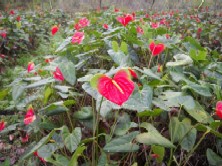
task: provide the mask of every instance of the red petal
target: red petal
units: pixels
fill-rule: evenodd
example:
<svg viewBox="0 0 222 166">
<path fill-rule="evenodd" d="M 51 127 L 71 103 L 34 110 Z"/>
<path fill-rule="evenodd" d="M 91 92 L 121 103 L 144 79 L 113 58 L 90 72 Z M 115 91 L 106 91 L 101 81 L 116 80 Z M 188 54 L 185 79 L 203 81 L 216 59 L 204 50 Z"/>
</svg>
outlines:
<svg viewBox="0 0 222 166">
<path fill-rule="evenodd" d="M 27 125 L 33 122 L 36 118 L 35 113 L 34 115 L 34 111 L 31 105 L 28 109 L 24 119 L 24 124 Z"/>
<path fill-rule="evenodd" d="M 164 51 L 165 47 L 164 44 L 161 43 L 157 44 L 153 43 L 155 42 L 151 42 L 149 46 L 151 52 L 153 56 L 159 55 L 160 53 Z"/>
<path fill-rule="evenodd" d="M 112 79 L 106 76 L 100 78 L 98 82 L 98 90 L 100 94 L 112 102 L 117 104 L 120 105 L 121 105 L 128 100 L 129 97 L 132 93 L 134 89 L 134 83 L 129 78 L 129 74 L 124 70 L 120 70 L 114 77 L 114 79 Z"/>
</svg>

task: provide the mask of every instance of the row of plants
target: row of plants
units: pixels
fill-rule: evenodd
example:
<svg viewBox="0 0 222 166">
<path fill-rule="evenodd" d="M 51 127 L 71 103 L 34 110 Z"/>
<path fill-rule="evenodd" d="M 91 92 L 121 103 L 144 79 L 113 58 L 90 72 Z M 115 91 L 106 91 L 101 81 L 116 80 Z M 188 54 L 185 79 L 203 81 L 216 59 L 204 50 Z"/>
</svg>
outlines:
<svg viewBox="0 0 222 166">
<path fill-rule="evenodd" d="M 222 37 L 221 24 L 221 14 L 209 12 L 207 8 L 203 12 L 187 11 L 166 11 L 155 13 L 134 12 L 127 14 L 118 9 L 111 8 L 107 10 L 80 14 L 74 19 L 66 20 L 59 25 L 51 26 L 51 31 L 43 27 L 43 34 L 52 34 L 46 43 L 46 56 L 37 56 L 28 63 L 26 68 L 19 68 L 14 81 L 2 88 L 0 92 L 0 101 L 5 115 L 1 117 L 0 130 L 3 145 L 2 150 L 18 148 L 9 159 L 3 157 L 5 163 L 28 165 L 48 164 L 57 165 L 154 165 L 172 165 L 203 164 L 217 165 L 222 163 L 221 139 L 222 135 L 220 131 L 222 114 L 221 81 L 221 57 L 222 50 L 220 41 Z M 46 21 L 55 23 L 51 15 L 46 16 Z M 211 141 L 211 145 L 205 145 L 206 141 Z M 37 13 L 38 21 L 42 19 Z M 44 26 L 44 22 L 39 23 Z"/>
</svg>

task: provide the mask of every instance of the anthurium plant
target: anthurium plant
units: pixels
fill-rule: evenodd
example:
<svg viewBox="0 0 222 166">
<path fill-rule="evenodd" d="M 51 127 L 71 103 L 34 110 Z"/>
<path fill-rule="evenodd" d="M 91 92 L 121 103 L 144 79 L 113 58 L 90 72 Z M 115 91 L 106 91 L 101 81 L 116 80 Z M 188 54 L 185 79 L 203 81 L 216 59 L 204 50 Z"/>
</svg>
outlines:
<svg viewBox="0 0 222 166">
<path fill-rule="evenodd" d="M 0 46 L 0 63 L 5 64 L 5 58 L 10 57 L 12 51 L 19 55 L 19 52 L 30 51 L 30 44 L 37 39 L 39 48 L 43 48 L 41 54 L 30 58 L 28 63 L 16 69 L 13 81 L 0 86 L 0 116 L 0 152 L 0 163 L 7 165 L 49 165 L 62 166 L 89 165 L 97 166 L 112 165 L 169 165 L 218 165 L 222 164 L 222 151 L 221 147 L 222 139 L 221 129 L 222 109 L 222 65 L 221 60 L 222 50 L 221 43 L 222 35 L 221 30 L 222 14 L 205 8 L 197 10 L 179 11 L 180 10 L 150 12 L 140 11 L 131 13 L 122 11 L 116 7 L 87 13 L 80 13 L 72 17 L 68 15 L 61 20 L 61 12 L 49 13 L 38 13 L 32 14 L 19 11 L 12 13 L 1 12 Z M 16 149 L 7 153 L 6 149 Z"/>
</svg>

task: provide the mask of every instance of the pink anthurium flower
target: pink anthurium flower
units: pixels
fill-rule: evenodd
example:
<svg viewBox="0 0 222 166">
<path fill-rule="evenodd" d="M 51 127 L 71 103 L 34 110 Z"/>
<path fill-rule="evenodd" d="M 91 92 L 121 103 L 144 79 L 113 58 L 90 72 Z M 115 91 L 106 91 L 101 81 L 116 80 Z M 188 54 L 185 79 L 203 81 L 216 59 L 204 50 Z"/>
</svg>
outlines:
<svg viewBox="0 0 222 166">
<path fill-rule="evenodd" d="M 136 30 L 138 34 L 144 34 L 144 32 L 142 28 L 138 26 L 137 26 Z"/>
<path fill-rule="evenodd" d="M 72 42 L 73 44 L 77 43 L 80 44 L 83 40 L 85 36 L 84 37 L 84 32 L 75 32 L 72 38 Z"/>
<path fill-rule="evenodd" d="M 161 43 L 157 44 L 156 44 L 153 42 L 151 42 L 149 46 L 149 48 L 152 54 L 152 56 L 156 56 L 163 52 L 165 48 L 165 45 Z"/>
<path fill-rule="evenodd" d="M 222 119 L 222 101 L 218 101 L 216 104 L 216 115 L 220 118 Z"/>
<path fill-rule="evenodd" d="M 1 122 L 0 120 L 0 131 L 4 130 L 5 129 L 6 121 L 5 123 L 3 119 Z"/>
<path fill-rule="evenodd" d="M 121 69 L 115 74 L 113 78 L 111 78 L 104 74 L 99 74 L 95 75 L 91 81 L 91 85 L 95 88 L 97 88 L 98 92 L 108 100 L 112 102 L 121 106 L 123 103 L 127 101 L 130 96 L 133 92 L 135 86 L 133 81 L 131 79 L 131 75 L 128 69 Z"/>
<path fill-rule="evenodd" d="M 81 18 L 78 23 L 80 26 L 81 27 L 83 28 L 90 25 L 90 22 L 87 18 L 83 17 L 85 18 Z"/>
<path fill-rule="evenodd" d="M 24 124 L 27 125 L 33 122 L 36 118 L 36 117 L 34 113 L 33 107 L 31 105 L 29 106 L 24 119 Z"/>
<path fill-rule="evenodd" d="M 108 27 L 109 29 L 108 24 L 103 24 L 103 28 L 106 29 L 108 29 Z"/>
<path fill-rule="evenodd" d="M 64 77 L 61 71 L 58 67 L 56 67 L 56 71 L 54 73 L 53 71 L 54 79 L 61 81 L 65 80 L 64 79 Z"/>
<path fill-rule="evenodd" d="M 79 31 L 81 28 L 80 24 L 78 23 L 77 22 L 74 26 L 75 30 Z"/>
<path fill-rule="evenodd" d="M 54 25 L 51 29 L 51 34 L 54 35 L 58 32 L 59 28 L 57 25 Z"/>
<path fill-rule="evenodd" d="M 7 33 L 6 32 L 2 32 L 0 33 L 1 37 L 5 39 L 7 35 Z"/>
<path fill-rule="evenodd" d="M 121 23 L 124 27 L 128 25 L 130 21 L 131 22 L 133 20 L 133 16 L 129 14 L 124 15 L 126 16 L 121 17 L 117 17 L 117 21 Z"/>
<path fill-rule="evenodd" d="M 35 65 L 33 62 L 29 62 L 27 68 L 28 73 L 32 71 L 34 69 Z"/>
<path fill-rule="evenodd" d="M 10 15 L 14 15 L 15 14 L 14 10 L 11 10 L 10 13 Z"/>
<path fill-rule="evenodd" d="M 156 23 L 152 22 L 151 25 L 152 28 L 155 29 L 159 27 L 159 23 Z"/>
<path fill-rule="evenodd" d="M 19 16 L 17 16 L 16 20 L 19 22 L 21 19 L 21 17 Z"/>
</svg>

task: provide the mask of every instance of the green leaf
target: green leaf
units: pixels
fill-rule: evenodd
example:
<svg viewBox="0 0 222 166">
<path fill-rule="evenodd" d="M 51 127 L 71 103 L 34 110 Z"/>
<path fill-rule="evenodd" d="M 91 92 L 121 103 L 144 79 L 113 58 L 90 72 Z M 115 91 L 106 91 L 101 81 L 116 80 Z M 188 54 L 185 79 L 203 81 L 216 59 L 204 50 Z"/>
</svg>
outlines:
<svg viewBox="0 0 222 166">
<path fill-rule="evenodd" d="M 210 93 L 210 89 L 208 87 L 199 85 L 197 84 L 189 84 L 184 86 L 183 85 L 182 89 L 190 89 L 194 90 L 194 92 L 200 95 L 207 97 L 211 97 L 213 95 Z"/>
<path fill-rule="evenodd" d="M 194 147 L 196 139 L 197 134 L 197 130 L 194 128 L 192 128 L 182 141 L 181 144 L 182 149 L 187 150 L 185 151 L 189 151 Z"/>
<path fill-rule="evenodd" d="M 206 124 L 206 123 L 210 123 L 213 122 L 213 118 L 209 115 L 209 113 L 205 111 L 201 105 L 200 106 L 199 102 L 195 101 L 195 106 L 194 108 L 190 108 L 186 106 L 188 105 L 184 105 L 184 109 L 188 112 L 188 114 L 198 121 L 198 122 Z"/>
<path fill-rule="evenodd" d="M 207 52 L 205 51 L 200 51 L 193 49 L 191 49 L 189 53 L 189 54 L 192 59 L 197 61 L 206 60 Z"/>
<path fill-rule="evenodd" d="M 60 91 L 60 92 L 64 93 L 68 93 L 70 88 L 72 87 L 68 86 L 61 86 L 57 85 L 54 87 Z"/>
<path fill-rule="evenodd" d="M 150 86 L 146 85 L 144 85 L 142 90 L 139 90 L 137 86 L 137 90 L 136 88 L 133 93 L 130 97 L 127 102 L 125 102 L 122 106 L 122 108 L 130 109 L 131 110 L 135 110 L 139 112 L 141 112 L 145 110 L 149 110 L 151 109 L 153 94 L 153 90 Z"/>
<path fill-rule="evenodd" d="M 84 146 L 79 146 L 76 150 L 74 154 L 73 154 L 71 159 L 68 165 L 69 166 L 78 166 L 78 162 L 77 161 L 78 157 L 82 155 L 83 151 L 87 148 Z"/>
<path fill-rule="evenodd" d="M 97 90 L 98 82 L 100 78 L 106 76 L 103 74 L 95 74 L 91 80 L 90 79 L 90 84 L 92 88 L 96 88 Z"/>
<path fill-rule="evenodd" d="M 104 148 L 104 151 L 110 153 L 127 152 L 134 152 L 138 150 L 139 148 L 140 147 L 136 144 L 132 142 L 133 140 L 139 132 L 137 131 L 133 132 L 132 132 L 121 137 L 116 138 L 112 140 L 108 143 L 106 145 Z"/>
<path fill-rule="evenodd" d="M 8 95 L 9 89 L 3 89 L 5 90 L 1 90 L 0 93 L 0 100 L 2 100 Z"/>
<path fill-rule="evenodd" d="M 220 138 L 222 138 L 222 134 L 219 132 L 215 130 L 208 126 L 201 124 L 200 124 L 196 126 L 196 128 L 198 131 L 207 132 L 207 131 L 211 133 Z"/>
<path fill-rule="evenodd" d="M 175 147 L 170 141 L 162 136 L 156 129 L 152 124 L 144 122 L 144 123 L 141 124 L 141 127 L 143 127 L 147 129 L 149 131 L 146 133 L 142 133 L 136 136 L 136 140 L 141 143 L 143 143 L 147 145 L 158 145 L 160 146 L 173 148 Z"/>
<path fill-rule="evenodd" d="M 66 81 L 72 85 L 74 85 L 76 81 L 76 77 L 75 66 L 72 62 L 68 61 L 69 62 L 61 63 L 60 62 L 59 68 L 61 71 Z"/>
<path fill-rule="evenodd" d="M 118 52 L 119 50 L 119 46 L 117 42 L 116 41 L 112 41 L 112 50 L 113 48 L 114 52 Z"/>
<path fill-rule="evenodd" d="M 57 104 L 55 103 L 51 104 L 48 106 L 38 111 L 42 113 L 41 114 L 48 116 L 50 116 L 57 115 L 68 111 L 70 110 L 63 105 L 64 104 Z"/>
<path fill-rule="evenodd" d="M 156 159 L 158 163 L 162 163 L 165 153 L 165 148 L 160 146 L 157 146 L 153 145 L 152 147 L 151 145 L 151 150 L 152 150 L 154 154 L 158 154 L 159 158 L 158 156 Z"/>
<path fill-rule="evenodd" d="M 47 85 L 47 84 L 55 81 L 54 79 L 50 78 L 45 78 L 47 79 L 43 79 L 32 84 L 26 86 L 25 88 L 29 89 L 30 88 L 35 88 L 40 86 Z"/>
<path fill-rule="evenodd" d="M 178 54 L 172 57 L 177 61 L 173 62 L 167 62 L 166 66 L 169 67 L 174 66 L 178 66 L 189 65 L 193 63 L 193 61 L 188 55 L 182 54 Z"/>
<path fill-rule="evenodd" d="M 177 117 L 172 117 L 174 118 L 171 118 L 169 126 L 169 131 L 171 136 L 171 140 L 174 144 L 174 142 L 180 142 L 181 140 L 181 144 L 180 144 L 183 150 L 190 151 L 193 147 L 195 143 L 196 139 L 196 136 L 197 132 L 195 128 L 191 125 L 191 121 L 190 120 L 185 118 L 181 123 Z"/>
<path fill-rule="evenodd" d="M 48 158 L 44 158 L 45 160 L 46 161 L 53 164 L 55 166 L 68 166 L 69 160 L 64 156 L 57 154 L 52 155 L 54 156 L 55 160 L 54 159 L 50 157 Z"/>
<path fill-rule="evenodd" d="M 130 117 L 127 113 L 123 113 L 117 117 L 117 122 L 118 122 L 116 126 L 115 125 L 112 127 L 116 127 L 115 128 L 114 134 L 118 136 L 126 134 L 127 132 L 130 128 L 131 120 L 130 122 Z"/>
<path fill-rule="evenodd" d="M 44 93 L 44 104 L 46 104 L 47 103 L 50 96 L 53 92 L 52 88 L 48 87 L 47 87 Z"/>
<path fill-rule="evenodd" d="M 38 155 L 41 157 L 46 158 L 44 157 L 49 157 L 60 147 L 57 147 L 56 143 L 49 143 L 46 145 L 44 145 L 38 149 Z"/>
<path fill-rule="evenodd" d="M 20 157 L 21 159 L 19 160 L 24 160 L 30 156 L 37 150 L 42 146 L 48 142 L 51 138 L 53 135 L 55 131 L 56 130 L 52 130 L 46 137 L 44 137 L 38 142 L 34 145 L 33 143 L 30 148 L 26 150 L 26 152 Z"/>
<path fill-rule="evenodd" d="M 107 162 L 107 158 L 106 153 L 102 152 L 99 158 L 99 160 L 97 166 L 106 166 Z"/>
<path fill-rule="evenodd" d="M 76 102 L 75 100 L 66 100 L 66 102 L 65 100 L 63 104 L 66 106 L 74 105 Z"/>
<path fill-rule="evenodd" d="M 23 93 L 25 89 L 25 86 L 23 85 L 15 85 L 14 87 L 13 85 L 12 92 L 12 97 L 14 101 L 17 101 L 18 99 Z"/>
<path fill-rule="evenodd" d="M 149 116 L 154 117 L 160 116 L 160 114 L 164 111 L 161 109 L 152 109 L 154 110 L 149 111 L 151 110 L 142 111 L 144 112 L 139 112 L 137 113 L 138 117 L 151 117 Z"/>
<path fill-rule="evenodd" d="M 218 155 L 214 152 L 213 151 L 212 149 L 208 148 L 206 153 L 207 157 L 207 159 L 210 165 L 214 166 L 218 166 L 222 164 L 222 157 Z"/>
<path fill-rule="evenodd" d="M 131 69 L 134 69 L 148 76 L 149 77 L 159 80 L 161 80 L 159 76 L 154 73 L 151 69 L 148 69 L 144 67 L 142 71 L 139 67 L 136 66 Z"/>
<path fill-rule="evenodd" d="M 93 107 L 82 107 L 80 111 L 74 112 L 74 118 L 82 120 L 89 119 L 93 117 L 92 108 Z"/>
<path fill-rule="evenodd" d="M 107 51 L 109 55 L 116 64 L 122 67 L 125 66 L 132 66 L 132 62 L 130 56 L 128 55 L 126 55 L 121 51 L 116 52 L 111 49 Z"/>
<path fill-rule="evenodd" d="M 128 54 L 128 47 L 127 43 L 123 42 L 121 42 L 120 50 L 126 55 Z"/>
<path fill-rule="evenodd" d="M 64 143 L 67 148 L 71 153 L 75 151 L 75 150 L 78 146 L 81 140 L 82 135 L 81 130 L 81 128 L 77 127 L 74 129 L 72 133 L 70 133 L 67 126 L 63 126 L 62 131 L 62 136 Z"/>
<path fill-rule="evenodd" d="M 2 135 L 8 133 L 8 132 L 16 130 L 17 125 L 19 125 L 19 123 L 15 123 L 17 124 L 11 124 L 13 125 L 6 126 L 4 130 L 0 131 L 0 135 Z"/>
<path fill-rule="evenodd" d="M 191 49 L 194 48 L 192 49 L 196 49 L 204 51 L 204 50 L 203 46 L 202 48 L 199 42 L 193 38 L 189 36 L 185 38 L 185 41 L 188 41 Z"/>
</svg>

